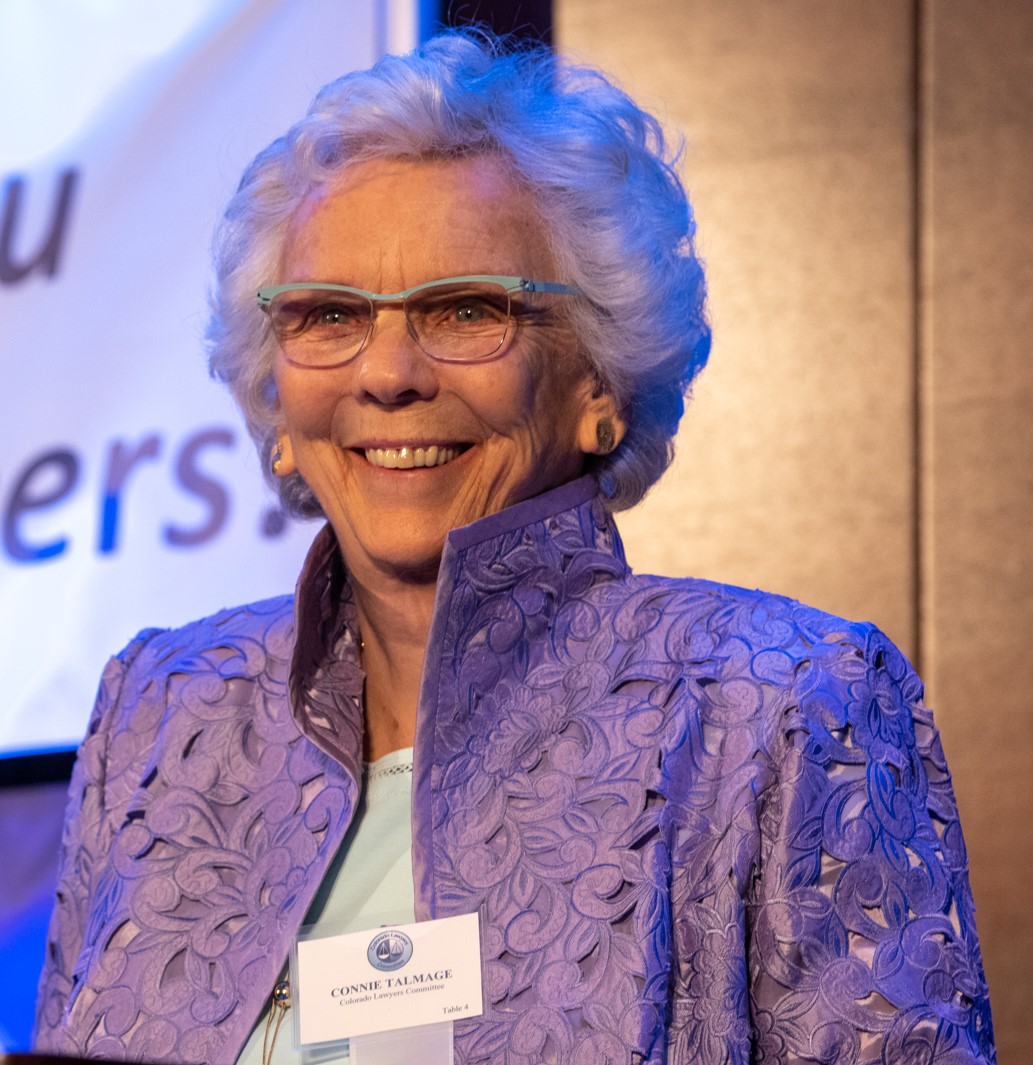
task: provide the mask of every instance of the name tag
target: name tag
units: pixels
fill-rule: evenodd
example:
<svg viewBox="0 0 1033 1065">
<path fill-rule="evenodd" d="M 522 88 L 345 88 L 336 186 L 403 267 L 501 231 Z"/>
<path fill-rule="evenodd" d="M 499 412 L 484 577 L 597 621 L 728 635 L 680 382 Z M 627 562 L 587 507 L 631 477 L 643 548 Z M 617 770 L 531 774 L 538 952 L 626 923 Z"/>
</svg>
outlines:
<svg viewBox="0 0 1033 1065">
<path fill-rule="evenodd" d="M 295 990 L 296 1034 L 299 1046 L 339 1041 L 347 1038 L 480 1016 L 483 1012 L 478 913 L 382 928 L 336 936 L 298 937 L 292 959 L 292 983 Z"/>
</svg>

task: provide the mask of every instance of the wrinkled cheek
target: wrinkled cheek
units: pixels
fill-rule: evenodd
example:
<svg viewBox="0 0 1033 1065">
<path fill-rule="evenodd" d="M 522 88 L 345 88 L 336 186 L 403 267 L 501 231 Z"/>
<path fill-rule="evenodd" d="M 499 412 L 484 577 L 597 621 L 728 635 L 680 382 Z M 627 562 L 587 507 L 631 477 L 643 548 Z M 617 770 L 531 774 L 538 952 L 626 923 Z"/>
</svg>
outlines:
<svg viewBox="0 0 1033 1065">
<path fill-rule="evenodd" d="M 479 501 L 468 508 L 480 512 L 475 516 L 485 516 L 532 497 L 566 479 L 573 467 L 550 449 L 550 440 L 541 436 L 529 427 L 511 437 L 486 457 L 480 477 L 470 486 L 472 494 L 480 492 Z"/>
<path fill-rule="evenodd" d="M 324 439 L 309 440 L 292 436 L 292 444 L 296 466 L 302 478 L 315 494 L 325 509 L 346 492 L 349 478 L 346 459 L 342 452 Z"/>
<path fill-rule="evenodd" d="M 322 437 L 330 438 L 344 392 L 344 384 L 339 371 L 307 371 L 292 367 L 281 360 L 273 370 L 281 415 L 289 433 L 299 438 L 316 439 Z"/>
</svg>

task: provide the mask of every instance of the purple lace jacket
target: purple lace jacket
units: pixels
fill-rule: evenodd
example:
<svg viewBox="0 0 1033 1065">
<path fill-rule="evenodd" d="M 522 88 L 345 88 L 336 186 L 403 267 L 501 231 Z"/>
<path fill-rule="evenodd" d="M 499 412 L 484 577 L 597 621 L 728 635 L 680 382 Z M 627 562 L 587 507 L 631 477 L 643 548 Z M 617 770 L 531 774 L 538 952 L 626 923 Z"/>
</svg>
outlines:
<svg viewBox="0 0 1033 1065">
<path fill-rule="evenodd" d="M 584 479 L 452 533 L 444 555 L 419 710 L 413 801 L 413 871 L 420 918 L 481 911 L 486 1016 L 456 1025 L 457 1062 L 537 1063 L 961 1062 L 993 1062 L 991 1022 L 959 824 L 944 758 L 917 679 L 900 653 L 874 628 L 837 619 L 778 597 L 703 582 L 631 575 L 591 479 Z M 291 941 L 350 821 L 361 777 L 361 682 L 350 593 L 333 537 L 324 531 L 313 546 L 296 595 L 224 612 L 178 631 L 146 631 L 109 665 L 74 774 L 59 886 L 38 1004 L 37 1044 L 48 1051 L 156 1061 L 234 1063 L 281 970 Z"/>
</svg>

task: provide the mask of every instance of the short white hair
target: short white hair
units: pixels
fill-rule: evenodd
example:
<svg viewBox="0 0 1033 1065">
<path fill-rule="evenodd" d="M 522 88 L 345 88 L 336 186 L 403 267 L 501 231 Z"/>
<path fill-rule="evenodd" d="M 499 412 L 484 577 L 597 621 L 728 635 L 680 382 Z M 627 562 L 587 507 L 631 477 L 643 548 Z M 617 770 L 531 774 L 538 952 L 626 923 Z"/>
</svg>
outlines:
<svg viewBox="0 0 1033 1065">
<path fill-rule="evenodd" d="M 588 460 L 611 509 L 634 506 L 663 473 L 673 456 L 673 441 L 691 383 L 707 361 L 710 345 L 702 264 L 695 252 L 693 214 L 660 124 L 597 70 L 568 63 L 541 46 L 513 46 L 481 32 L 451 30 L 408 55 L 384 57 L 368 70 L 350 73 L 322 88 L 304 118 L 257 156 L 246 171 L 217 231 L 212 309 L 207 335 L 211 373 L 230 387 L 285 509 L 302 517 L 322 514 L 321 506 L 300 476 L 272 479 L 268 462 L 278 426 L 273 366 L 277 343 L 254 295 L 261 285 L 274 282 L 289 221 L 303 199 L 314 189 L 336 180 L 347 167 L 376 158 L 431 159 L 493 155 L 532 193 L 538 205 L 561 281 L 577 286 L 586 298 L 564 301 L 579 344 L 604 389 L 612 393 L 627 424 L 627 434 L 613 453 Z"/>
</svg>

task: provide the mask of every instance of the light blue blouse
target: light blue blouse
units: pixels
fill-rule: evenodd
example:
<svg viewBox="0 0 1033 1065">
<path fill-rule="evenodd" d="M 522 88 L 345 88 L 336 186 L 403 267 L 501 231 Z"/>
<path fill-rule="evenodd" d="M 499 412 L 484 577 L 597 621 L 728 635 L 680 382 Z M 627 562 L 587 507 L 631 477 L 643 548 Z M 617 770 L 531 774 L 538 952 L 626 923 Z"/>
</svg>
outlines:
<svg viewBox="0 0 1033 1065">
<path fill-rule="evenodd" d="M 415 920 L 411 852 L 411 800 L 413 748 L 405 748 L 391 753 L 366 766 L 361 799 L 353 821 L 306 915 L 304 927 L 319 934 L 340 934 L 389 923 L 409 923 Z M 292 1021 L 289 1011 L 282 1023 L 269 1062 L 273 1065 L 299 1065 L 303 1055 L 293 1048 Z M 271 1006 L 266 1006 L 238 1060 L 238 1065 L 262 1065 L 263 1044 Z M 333 1047 L 309 1052 L 304 1056 L 307 1062 L 348 1062 L 347 1048 Z"/>
</svg>

